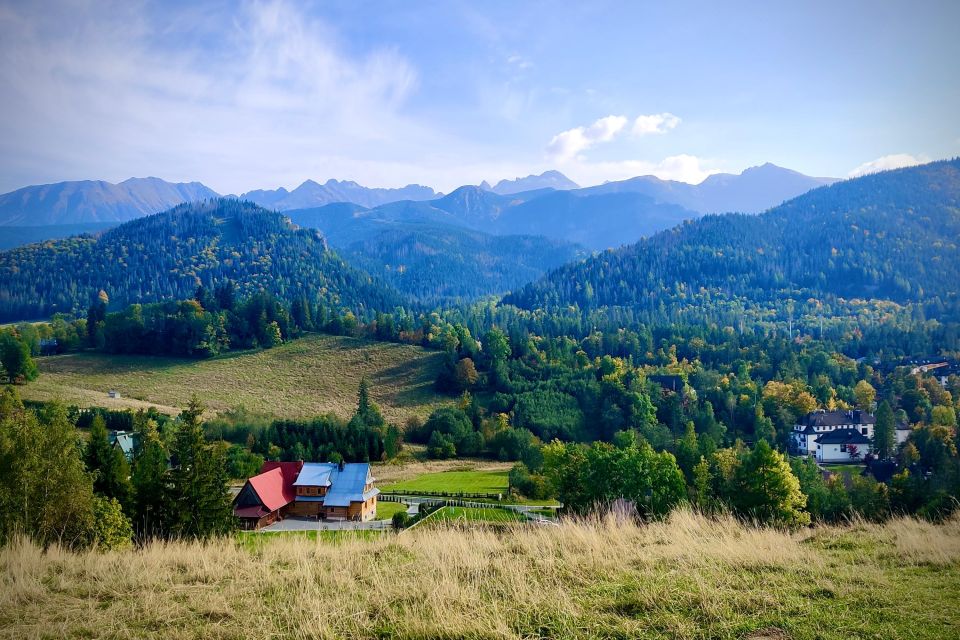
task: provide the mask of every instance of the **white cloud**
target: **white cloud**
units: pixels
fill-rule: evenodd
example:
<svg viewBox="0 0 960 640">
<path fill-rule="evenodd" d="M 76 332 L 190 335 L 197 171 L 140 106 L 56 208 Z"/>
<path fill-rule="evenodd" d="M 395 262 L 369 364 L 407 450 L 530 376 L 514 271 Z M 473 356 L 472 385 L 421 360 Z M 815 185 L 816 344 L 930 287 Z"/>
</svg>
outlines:
<svg viewBox="0 0 960 640">
<path fill-rule="evenodd" d="M 878 158 L 872 161 L 864 163 L 855 168 L 848 173 L 848 177 L 856 177 L 872 173 L 893 169 L 914 166 L 930 162 L 930 158 L 922 154 L 915 156 L 908 154 L 893 154 Z"/>
<path fill-rule="evenodd" d="M 638 136 L 653 134 L 663 134 L 673 129 L 681 122 L 680 118 L 668 112 L 649 115 L 641 115 L 636 118 L 633 125 L 632 130 L 633 135 Z"/>
<path fill-rule="evenodd" d="M 343 157 L 381 161 L 381 167 L 395 166 L 415 148 L 441 148 L 447 139 L 428 124 L 405 115 L 404 106 L 418 86 L 418 70 L 394 48 L 377 46 L 350 53 L 327 24 L 308 15 L 299 4 L 281 0 L 245 3 L 239 8 L 196 7 L 168 12 L 140 2 L 58 2 L 55 8 L 29 4 L 5 4 L 0 16 L 0 98 L 4 116 L 0 121 L 0 176 L 9 188 L 42 181 L 90 178 L 120 180 L 133 175 L 155 175 L 172 180 L 202 180 L 221 192 L 236 192 L 259 186 L 294 186 L 304 178 L 351 177 L 339 169 Z"/>
<path fill-rule="evenodd" d="M 599 143 L 608 142 L 624 129 L 627 123 L 627 118 L 623 116 L 610 115 L 599 119 L 587 127 L 582 126 L 562 132 L 553 137 L 547 148 L 548 153 L 558 161 L 565 161 L 576 157 L 583 151 Z"/>
<path fill-rule="evenodd" d="M 694 184 L 700 183 L 710 175 L 722 172 L 718 169 L 708 167 L 710 161 L 688 154 L 681 154 L 667 157 L 657 162 L 634 160 L 603 162 L 589 162 L 579 158 L 562 165 L 563 172 L 583 186 L 647 175 L 652 175 L 664 180 L 674 180 Z"/>
</svg>

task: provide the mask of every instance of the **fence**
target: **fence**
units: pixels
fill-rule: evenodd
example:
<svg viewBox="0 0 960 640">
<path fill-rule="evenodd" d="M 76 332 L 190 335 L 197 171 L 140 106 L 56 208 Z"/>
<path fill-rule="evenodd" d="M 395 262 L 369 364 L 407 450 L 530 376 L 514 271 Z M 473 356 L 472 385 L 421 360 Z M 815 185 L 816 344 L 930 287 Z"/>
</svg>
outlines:
<svg viewBox="0 0 960 640">
<path fill-rule="evenodd" d="M 415 496 L 436 497 L 466 499 L 491 499 L 499 501 L 503 500 L 503 494 L 499 493 L 483 493 L 461 492 L 439 491 L 424 491 L 420 490 L 410 491 L 403 491 L 397 490 L 385 491 L 381 490 L 380 496 Z"/>
</svg>

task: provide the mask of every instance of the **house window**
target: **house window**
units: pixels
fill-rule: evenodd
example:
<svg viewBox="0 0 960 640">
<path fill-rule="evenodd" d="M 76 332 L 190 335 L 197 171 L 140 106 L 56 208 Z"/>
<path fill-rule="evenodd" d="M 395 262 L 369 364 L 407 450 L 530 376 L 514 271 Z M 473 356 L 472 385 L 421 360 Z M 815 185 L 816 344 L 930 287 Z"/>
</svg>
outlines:
<svg viewBox="0 0 960 640">
<path fill-rule="evenodd" d="M 865 427 L 864 426 L 861 430 L 861 431 L 863 435 L 867 435 L 868 433 L 868 429 Z"/>
<path fill-rule="evenodd" d="M 840 446 L 840 451 L 842 452 L 846 452 L 847 450 L 847 445 L 844 444 Z"/>
</svg>

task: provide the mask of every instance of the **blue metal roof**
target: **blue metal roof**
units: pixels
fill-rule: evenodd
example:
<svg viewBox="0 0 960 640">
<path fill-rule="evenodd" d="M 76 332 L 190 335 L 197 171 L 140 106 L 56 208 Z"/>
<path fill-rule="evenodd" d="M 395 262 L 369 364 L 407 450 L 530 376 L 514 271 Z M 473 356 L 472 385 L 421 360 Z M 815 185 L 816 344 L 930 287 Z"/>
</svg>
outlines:
<svg viewBox="0 0 960 640">
<path fill-rule="evenodd" d="M 109 441 L 119 447 L 124 454 L 129 459 L 133 458 L 135 446 L 135 433 L 127 431 L 119 431 L 109 433 Z"/>
<path fill-rule="evenodd" d="M 325 506 L 346 507 L 352 502 L 363 502 L 378 494 L 380 490 L 374 489 L 364 493 L 364 488 L 371 480 L 369 463 L 348 463 L 344 465 L 342 470 L 335 463 L 304 463 L 303 468 L 294 484 L 298 486 L 325 486 L 329 488 L 325 497 L 308 501 L 322 501 Z M 298 496 L 296 500 L 304 500 L 305 497 Z"/>
<path fill-rule="evenodd" d="M 331 484 L 330 478 L 331 474 L 337 470 L 337 465 L 330 463 L 319 463 L 305 462 L 297 478 L 293 484 L 296 486 L 318 486 L 329 487 Z"/>
</svg>

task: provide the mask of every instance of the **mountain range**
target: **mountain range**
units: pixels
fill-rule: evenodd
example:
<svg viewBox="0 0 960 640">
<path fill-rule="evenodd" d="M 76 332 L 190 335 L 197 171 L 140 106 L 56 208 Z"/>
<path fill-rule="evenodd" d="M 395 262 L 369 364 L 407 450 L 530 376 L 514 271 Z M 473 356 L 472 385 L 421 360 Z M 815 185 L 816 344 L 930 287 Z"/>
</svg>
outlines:
<svg viewBox="0 0 960 640">
<path fill-rule="evenodd" d="M 610 199 L 621 207 L 635 201 L 637 208 L 626 219 L 641 220 L 648 216 L 651 205 L 670 205 L 683 208 L 685 217 L 695 217 L 704 213 L 731 211 L 757 213 L 833 180 L 826 178 L 812 178 L 767 163 L 738 174 L 716 174 L 698 185 L 661 180 L 650 175 L 581 189 L 559 171 L 547 171 L 540 175 L 501 181 L 491 188 L 486 184 L 461 191 L 465 209 L 462 213 L 470 218 L 469 208 L 485 207 L 505 210 L 508 206 L 553 194 L 553 202 L 573 216 L 582 216 L 581 220 L 566 220 L 564 224 L 595 224 L 603 214 L 583 204 L 571 204 L 567 196 L 556 196 L 555 191 L 577 196 L 591 196 L 629 193 L 645 197 Z M 118 223 L 162 211 L 181 203 L 216 198 L 220 194 L 199 183 L 169 183 L 157 178 L 131 179 L 118 184 L 101 181 L 66 182 L 27 187 L 0 196 L 0 226 L 33 226 Z M 271 210 L 286 211 L 318 207 L 339 202 L 347 202 L 374 209 L 400 201 L 425 202 L 445 202 L 437 207 L 448 211 L 446 198 L 429 187 L 412 185 L 397 189 L 368 188 L 351 181 L 329 180 L 323 184 L 308 180 L 295 189 L 255 190 L 237 196 Z M 624 241 L 602 235 L 594 243 L 597 247 L 616 246 Z M 640 225 L 642 236 L 650 231 L 651 225 Z M 626 239 L 639 238 L 631 226 Z M 531 229 L 532 223 L 518 223 L 518 228 Z M 477 193 L 490 194 L 487 200 Z M 507 200 L 494 200 L 499 195 Z"/>
<path fill-rule="evenodd" d="M 185 202 L 216 198 L 218 194 L 200 183 L 170 183 L 158 178 L 131 178 L 118 184 L 102 181 L 86 180 L 25 187 L 0 196 L 0 226 L 30 226 L 105 223 L 118 223 L 156 213 Z"/>
<path fill-rule="evenodd" d="M 111 230 L 31 245 L 0 253 L 0 321 L 41 318 L 58 311 L 81 313 L 101 288 L 109 294 L 114 305 L 189 297 L 196 286 L 232 279 L 243 293 L 267 290 L 285 301 L 305 295 L 361 314 L 405 305 L 455 303 L 512 290 L 500 304 L 549 313 L 597 313 L 620 322 L 721 322 L 730 327 L 739 319 L 804 318 L 858 316 L 870 306 L 882 315 L 904 307 L 923 318 L 949 317 L 960 309 L 960 158 L 848 180 L 813 190 L 759 215 L 735 213 L 683 218 L 694 212 L 634 191 L 585 194 L 550 189 L 502 195 L 476 187 L 464 187 L 433 201 L 399 201 L 371 208 L 346 202 L 279 213 L 231 197 L 181 205 L 162 213 L 133 220 Z M 605 234 L 638 232 L 641 223 L 656 226 L 681 218 L 685 220 L 618 249 L 591 254 L 568 238 L 576 232 L 593 241 Z M 634 216 L 641 206 L 648 214 L 641 219 Z"/>
<path fill-rule="evenodd" d="M 570 263 L 505 297 L 502 303 L 528 309 L 548 310 L 578 309 L 588 313 L 615 309 L 645 321 L 718 321 L 717 310 L 726 310 L 726 322 L 750 313 L 754 318 L 836 316 L 860 313 L 866 300 L 881 300 L 904 305 L 923 305 L 916 313 L 937 317 L 957 311 L 960 294 L 960 158 L 865 176 L 818 188 L 759 215 L 729 214 L 704 216 L 614 251 L 600 253 L 580 263 Z"/>
<path fill-rule="evenodd" d="M 358 204 L 367 207 L 373 207 L 392 202 L 404 200 L 418 201 L 434 199 L 440 195 L 431 188 L 419 185 L 409 185 L 405 187 L 393 189 L 383 188 L 368 188 L 351 181 L 340 181 L 332 179 L 323 184 L 308 179 L 291 192 L 282 187 L 275 190 L 260 190 L 252 191 L 239 195 L 240 199 L 247 200 L 264 207 L 279 211 L 316 207 L 339 202 Z"/>
</svg>

